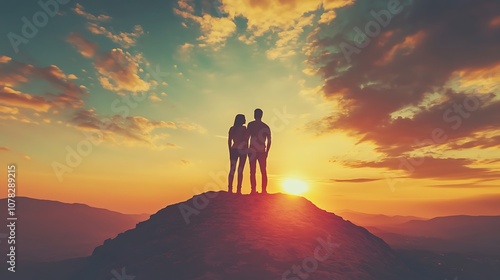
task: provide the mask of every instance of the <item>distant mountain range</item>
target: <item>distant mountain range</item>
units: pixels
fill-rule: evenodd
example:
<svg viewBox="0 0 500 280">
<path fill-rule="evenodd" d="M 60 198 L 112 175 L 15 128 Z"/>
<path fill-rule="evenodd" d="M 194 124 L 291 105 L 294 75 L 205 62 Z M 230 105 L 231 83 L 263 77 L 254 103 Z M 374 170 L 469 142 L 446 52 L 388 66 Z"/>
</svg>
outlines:
<svg viewBox="0 0 500 280">
<path fill-rule="evenodd" d="M 344 218 L 364 227 L 377 226 L 386 226 L 400 224 L 410 221 L 415 220 L 425 220 L 424 218 L 413 216 L 390 216 L 379 214 L 369 214 L 352 211 L 345 210 L 338 213 L 338 215 Z"/>
<path fill-rule="evenodd" d="M 394 248 L 409 249 L 428 250 L 438 252 L 480 253 L 500 256 L 500 216 L 457 216 L 439 217 L 427 220 L 419 217 L 374 215 L 354 212 L 344 212 L 340 215 L 356 224 L 366 228 L 371 232 L 383 239 Z"/>
<path fill-rule="evenodd" d="M 94 248 L 102 244 L 106 239 L 113 238 L 119 233 L 134 227 L 138 222 L 147 219 L 150 215 L 128 215 L 103 209 L 94 208 L 81 204 L 72 204 L 22 197 L 16 197 L 17 233 L 17 249 L 18 261 L 22 263 L 56 261 L 71 258 L 87 256 L 91 254 Z M 0 221 L 6 221 L 7 209 L 7 199 L 0 199 Z M 0 252 L 7 252 L 7 241 L 0 239 Z M 6 263 L 6 254 L 1 253 L 0 258 L 1 263 Z M 0 234 L 6 234 L 8 229 L 1 227 Z"/>
</svg>

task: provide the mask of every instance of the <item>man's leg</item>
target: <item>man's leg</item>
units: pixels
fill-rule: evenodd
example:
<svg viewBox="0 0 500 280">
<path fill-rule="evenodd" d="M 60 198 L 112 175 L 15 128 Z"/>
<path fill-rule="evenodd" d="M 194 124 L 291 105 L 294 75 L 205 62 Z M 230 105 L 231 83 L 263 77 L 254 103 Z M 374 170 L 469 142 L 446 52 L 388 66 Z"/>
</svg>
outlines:
<svg viewBox="0 0 500 280">
<path fill-rule="evenodd" d="M 259 165 L 262 176 L 262 192 L 263 194 L 267 193 L 267 180 L 268 182 L 267 173 L 267 157 L 265 153 L 259 153 L 258 156 Z"/>
<path fill-rule="evenodd" d="M 250 177 L 251 189 L 251 193 L 255 193 L 256 191 L 256 165 L 257 157 L 255 153 L 256 152 L 250 152 L 248 158 L 249 156 L 250 172 Z"/>
</svg>

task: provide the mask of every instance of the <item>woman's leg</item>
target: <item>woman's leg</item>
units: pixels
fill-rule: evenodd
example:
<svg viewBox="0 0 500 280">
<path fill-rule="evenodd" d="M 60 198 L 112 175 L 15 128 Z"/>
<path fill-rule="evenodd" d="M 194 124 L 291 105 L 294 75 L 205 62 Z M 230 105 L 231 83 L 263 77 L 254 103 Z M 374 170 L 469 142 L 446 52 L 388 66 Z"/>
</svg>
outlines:
<svg viewBox="0 0 500 280">
<path fill-rule="evenodd" d="M 232 193 L 233 186 L 233 182 L 235 170 L 236 169 L 237 161 L 238 157 L 237 156 L 233 150 L 231 150 L 230 153 L 230 170 L 228 176 L 228 192 L 231 193 Z"/>
<path fill-rule="evenodd" d="M 241 194 L 242 188 L 243 172 L 247 157 L 247 156 L 244 152 L 242 155 L 241 153 L 239 157 L 238 172 L 238 178 L 237 193 Z"/>
</svg>

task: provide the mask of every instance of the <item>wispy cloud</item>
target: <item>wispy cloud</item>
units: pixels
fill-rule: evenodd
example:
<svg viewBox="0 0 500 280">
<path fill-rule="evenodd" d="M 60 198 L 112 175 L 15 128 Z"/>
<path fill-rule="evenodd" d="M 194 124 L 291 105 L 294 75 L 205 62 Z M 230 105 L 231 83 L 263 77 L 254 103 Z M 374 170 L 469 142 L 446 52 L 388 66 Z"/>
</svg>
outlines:
<svg viewBox="0 0 500 280">
<path fill-rule="evenodd" d="M 169 134 L 165 133 L 157 133 L 156 129 L 177 129 L 175 123 L 162 121 L 153 121 L 141 116 L 136 116 L 124 117 L 119 115 L 115 115 L 108 117 L 99 116 L 93 108 L 88 110 L 81 110 L 77 112 L 71 121 L 78 129 L 91 132 L 98 136 L 98 140 L 105 141 L 116 144 L 141 145 L 159 149 L 174 148 L 179 146 L 167 141 Z"/>
<path fill-rule="evenodd" d="M 78 3 L 77 3 L 75 7 L 75 8 L 72 9 L 75 13 L 87 19 L 87 20 L 96 21 L 102 21 L 100 22 L 108 21 L 112 19 L 110 16 L 103 14 L 98 15 L 96 16 L 90 13 L 86 12 L 84 6 Z"/>
<path fill-rule="evenodd" d="M 364 183 L 378 181 L 382 179 L 372 178 L 355 178 L 353 179 L 331 179 L 335 182 L 346 183 Z"/>
<path fill-rule="evenodd" d="M 135 25 L 131 32 L 122 32 L 114 33 L 105 27 L 100 25 L 96 23 L 88 23 L 88 30 L 93 34 L 99 35 L 103 35 L 110 39 L 124 48 L 129 48 L 137 43 L 137 39 L 143 35 L 144 31 L 140 25 Z"/>
<path fill-rule="evenodd" d="M 127 49 L 136 44 L 138 38 L 142 36 L 144 32 L 141 25 L 135 25 L 132 31 L 128 32 L 114 32 L 108 27 L 104 26 L 105 23 L 109 24 L 112 19 L 110 16 L 103 14 L 98 15 L 94 15 L 85 11 L 85 9 L 82 4 L 77 3 L 75 8 L 73 10 L 75 13 L 83 17 L 88 20 L 87 29 L 93 34 L 99 35 L 103 35 L 110 39 L 114 42 L 118 44 L 123 48 Z"/>
<path fill-rule="evenodd" d="M 178 127 L 182 129 L 190 131 L 194 131 L 203 134 L 207 132 L 207 131 L 204 127 L 198 124 L 192 122 L 186 121 L 178 121 L 177 124 Z"/>
<path fill-rule="evenodd" d="M 87 58 L 91 58 L 94 57 L 98 50 L 98 46 L 97 44 L 90 41 L 85 38 L 79 33 L 71 33 L 67 36 L 66 41 L 75 47 L 81 55 Z"/>
</svg>

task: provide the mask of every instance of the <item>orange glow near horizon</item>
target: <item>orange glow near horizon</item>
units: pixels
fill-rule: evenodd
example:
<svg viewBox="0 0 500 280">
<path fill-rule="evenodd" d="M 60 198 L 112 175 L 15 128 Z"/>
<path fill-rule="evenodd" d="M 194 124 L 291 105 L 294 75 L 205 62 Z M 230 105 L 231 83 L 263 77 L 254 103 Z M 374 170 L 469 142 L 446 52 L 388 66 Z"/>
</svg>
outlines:
<svg viewBox="0 0 500 280">
<path fill-rule="evenodd" d="M 464 215 L 500 215 L 500 61 L 491 37 L 500 27 L 500 16 L 491 15 L 486 3 L 470 4 L 475 14 L 483 8 L 487 13 L 475 23 L 456 32 L 455 16 L 445 16 L 425 25 L 418 24 L 418 17 L 411 17 L 400 24 L 384 25 L 376 33 L 371 25 L 377 23 L 366 3 L 340 0 L 196 1 L 177 0 L 146 7 L 138 1 L 128 1 L 125 9 L 117 9 L 111 1 L 89 1 L 71 5 L 31 41 L 0 45 L 0 186 L 5 187 L 8 165 L 17 164 L 18 186 L 16 195 L 68 203 L 81 203 L 124 213 L 151 213 L 209 191 L 227 191 L 230 162 L 228 134 L 236 115 L 244 114 L 247 126 L 254 118 L 254 110 L 259 107 L 263 112 L 262 120 L 271 128 L 272 146 L 267 148 L 267 192 L 304 196 L 321 209 L 331 212 L 347 210 L 373 214 L 423 216 Z M 5 31 L 23 32 L 20 17 L 34 14 L 20 1 L 9 1 L 3 16 Z M 243 169 L 242 194 L 251 193 L 250 167 L 248 159 Z M 368 40 L 357 42 L 359 35 L 354 26 L 359 26 Z M 419 5 L 405 5 L 402 19 Z M 261 192 L 261 171 L 257 169 L 257 192 Z M 368 0 L 378 13 L 382 3 Z M 4 187 L 0 192 L 0 199 L 8 195 Z M 128 11 L 142 11 L 131 17 Z"/>
<path fill-rule="evenodd" d="M 289 194 L 297 195 L 301 195 L 308 191 L 308 186 L 306 182 L 301 180 L 297 179 L 288 178 L 283 181 L 282 186 L 285 192 Z"/>
</svg>

